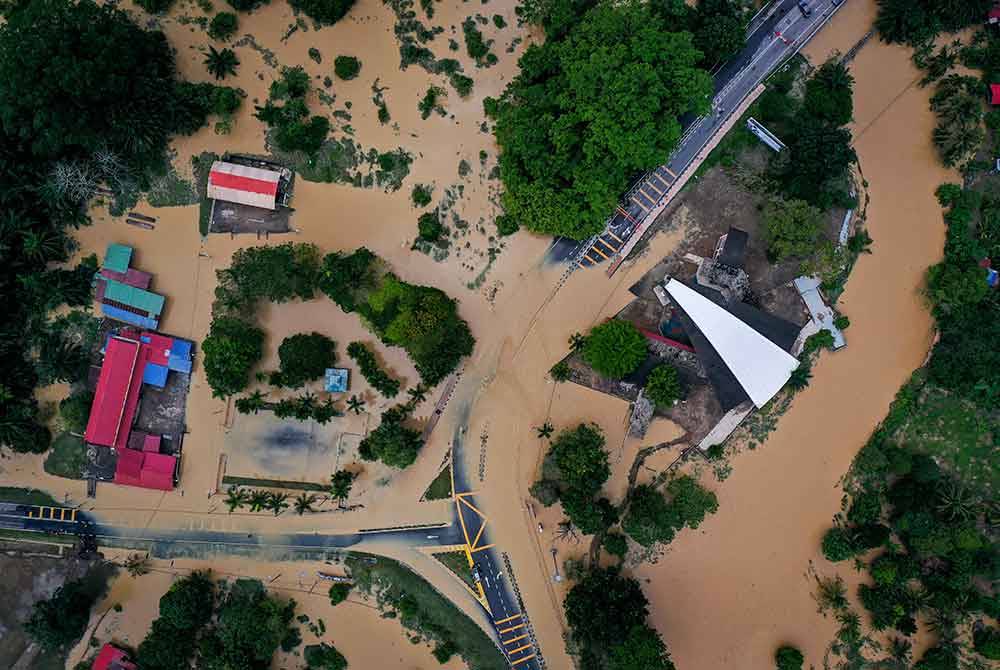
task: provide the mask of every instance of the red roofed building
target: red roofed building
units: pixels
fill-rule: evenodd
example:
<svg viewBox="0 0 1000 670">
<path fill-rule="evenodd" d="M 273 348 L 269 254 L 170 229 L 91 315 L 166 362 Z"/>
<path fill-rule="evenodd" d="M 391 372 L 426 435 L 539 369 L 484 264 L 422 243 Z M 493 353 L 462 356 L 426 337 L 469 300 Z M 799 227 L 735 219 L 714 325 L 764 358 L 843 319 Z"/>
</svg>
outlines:
<svg viewBox="0 0 1000 670">
<path fill-rule="evenodd" d="M 126 652 L 109 644 L 105 644 L 94 661 L 92 666 L 92 670 L 137 670 L 137 665 L 129 660 Z"/>
<path fill-rule="evenodd" d="M 145 362 L 142 344 L 136 340 L 113 336 L 108 341 L 84 440 L 89 443 L 119 449 L 125 448 L 138 402 Z"/>
<path fill-rule="evenodd" d="M 995 7 L 988 12 L 987 19 L 987 24 L 994 25 L 1000 23 L 1000 7 Z"/>
<path fill-rule="evenodd" d="M 1000 105 L 1000 84 L 990 84 L 990 105 Z"/>
<path fill-rule="evenodd" d="M 280 177 L 280 172 L 216 160 L 211 167 L 207 189 L 207 194 L 209 198 L 271 210 L 275 211 Z"/>
<path fill-rule="evenodd" d="M 170 455 L 125 449 L 119 452 L 114 478 L 115 483 L 124 485 L 168 491 L 174 489 L 174 477 L 177 465 L 177 457 Z"/>
</svg>

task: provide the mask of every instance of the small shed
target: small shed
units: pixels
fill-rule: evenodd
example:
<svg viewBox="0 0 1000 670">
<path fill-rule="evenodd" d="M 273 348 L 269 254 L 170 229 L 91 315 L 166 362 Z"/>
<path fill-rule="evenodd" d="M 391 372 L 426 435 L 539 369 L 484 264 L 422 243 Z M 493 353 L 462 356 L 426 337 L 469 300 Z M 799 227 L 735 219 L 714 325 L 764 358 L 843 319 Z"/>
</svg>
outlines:
<svg viewBox="0 0 1000 670">
<path fill-rule="evenodd" d="M 995 6 L 988 12 L 987 19 L 987 24 L 991 25 L 995 25 L 1000 24 L 1000 7 Z"/>
<path fill-rule="evenodd" d="M 990 90 L 989 101 L 991 105 L 1000 105 L 1000 84 L 995 84 L 990 84 Z"/>
<path fill-rule="evenodd" d="M 125 275 L 128 271 L 133 250 L 131 247 L 120 244 L 112 243 L 107 246 L 103 267 L 108 270 Z"/>
<path fill-rule="evenodd" d="M 347 391 L 349 382 L 349 370 L 341 368 L 328 368 L 325 370 L 324 383 L 324 388 L 326 392 L 341 393 Z"/>
<path fill-rule="evenodd" d="M 280 177 L 280 172 L 217 160 L 212 166 L 209 175 L 207 194 L 209 198 L 275 211 Z"/>
<path fill-rule="evenodd" d="M 136 670 L 136 664 L 129 660 L 126 652 L 111 645 L 106 643 L 102 648 L 92 664 L 92 670 Z"/>
</svg>

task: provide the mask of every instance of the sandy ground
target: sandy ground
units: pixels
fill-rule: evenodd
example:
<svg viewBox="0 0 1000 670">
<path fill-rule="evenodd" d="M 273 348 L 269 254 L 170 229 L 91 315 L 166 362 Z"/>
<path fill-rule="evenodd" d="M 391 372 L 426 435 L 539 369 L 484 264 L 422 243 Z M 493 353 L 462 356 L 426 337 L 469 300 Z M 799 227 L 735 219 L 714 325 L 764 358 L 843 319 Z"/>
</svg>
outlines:
<svg viewBox="0 0 1000 670">
<path fill-rule="evenodd" d="M 496 160 L 491 136 L 479 132 L 482 96 L 498 94 L 515 69 L 515 57 L 503 49 L 516 32 L 511 0 L 486 4 L 438 3 L 434 23 L 459 26 L 465 15 L 503 13 L 510 25 L 494 47 L 501 64 L 477 71 L 460 52 L 447 52 L 447 31 L 433 43 L 438 55 L 458 57 L 477 83 L 469 102 L 450 94 L 446 108 L 456 117 L 419 119 L 415 102 L 433 79 L 416 67 L 400 72 L 390 12 L 375 0 L 360 0 L 347 20 L 332 28 L 282 36 L 293 18 L 280 1 L 241 19 L 241 34 L 250 33 L 286 64 L 302 64 L 313 74 L 330 73 L 334 55 L 352 52 L 364 61 L 360 79 L 334 84 L 338 107 L 351 98 L 357 135 L 365 146 L 405 147 L 417 156 L 403 189 L 396 194 L 297 181 L 293 240 L 316 242 L 325 251 L 364 244 L 389 260 L 404 279 L 439 286 L 457 297 L 478 341 L 456 393 L 421 458 L 363 510 L 352 514 L 303 516 L 228 515 L 210 498 L 225 440 L 226 405 L 211 397 L 199 365 L 193 375 L 181 489 L 169 495 L 102 485 L 93 509 L 104 521 L 154 527 L 328 531 L 442 520 L 450 502 L 415 504 L 445 455 L 456 426 L 467 424 L 465 457 L 494 541 L 509 557 L 549 668 L 571 668 L 564 646 L 560 600 L 566 585 L 551 582 L 553 545 L 561 558 L 585 551 L 585 545 L 553 540 L 561 513 L 526 503 L 545 445 L 532 430 L 548 418 L 558 429 L 594 420 L 604 429 L 616 469 L 608 490 L 618 498 L 635 449 L 676 435 L 676 427 L 664 422 L 640 445 L 624 442 L 626 404 L 576 386 L 549 382 L 544 372 L 566 353 L 568 336 L 616 313 L 631 298 L 626 289 L 679 242 L 684 231 L 670 230 L 654 236 L 648 251 L 609 280 L 600 269 L 575 273 L 563 286 L 564 267 L 545 267 L 541 260 L 548 241 L 522 232 L 510 240 L 479 290 L 465 288 L 483 264 L 467 269 L 455 255 L 440 264 L 410 249 L 417 213 L 407 203 L 411 185 L 435 182 L 435 198 L 458 179 L 455 167 L 462 156 L 474 166 L 462 204 L 465 219 L 491 218 L 490 183 L 479 178 Z M 841 301 L 852 321 L 847 350 L 820 358 L 810 388 L 800 394 L 764 449 L 739 456 L 725 485 L 714 483 L 721 509 L 696 532 L 684 532 L 659 561 L 636 570 L 652 603 L 653 621 L 664 635 L 680 668 L 769 668 L 774 647 L 787 640 L 804 648 L 811 663 L 818 663 L 834 626 L 817 615 L 806 573 L 812 560 L 822 572 L 831 570 L 817 554 L 818 538 L 839 506 L 838 480 L 900 385 L 926 354 L 932 324 L 917 292 L 924 269 L 940 254 L 943 232 L 932 189 L 951 175 L 938 167 L 929 140 L 932 118 L 906 51 L 872 41 L 854 61 L 856 148 L 873 197 L 868 218 L 875 254 L 862 257 Z M 95 225 L 78 234 L 83 252 L 101 251 L 110 240 L 136 245 L 135 265 L 155 274 L 154 289 L 169 296 L 162 330 L 200 341 L 208 329 L 216 269 L 226 266 L 234 249 L 257 242 L 251 238 L 199 237 L 196 208 L 138 208 L 159 218 L 155 231 L 138 230 L 95 210 Z M 263 151 L 262 128 L 250 115 L 253 99 L 263 100 L 274 71 L 250 48 L 242 48 L 238 82 L 250 95 L 231 135 L 220 136 L 207 129 L 175 143 L 180 166 L 197 150 Z M 318 328 L 343 344 L 365 334 L 330 302 L 265 308 L 259 316 L 270 332 L 269 356 L 286 333 Z M 852 0 L 807 51 L 816 62 L 835 48 L 845 52 L 869 28 L 874 0 Z M 83 502 L 83 485 L 45 476 L 35 456 L 0 462 L 0 480 L 32 484 Z M 374 653 L 390 643 L 406 652 L 410 644 L 374 617 L 364 635 L 337 635 L 338 625 L 327 625 L 344 654 Z M 208 41 L 199 28 L 164 22 L 186 78 L 206 79 L 199 51 Z M 404 558 L 475 615 L 475 604 L 434 561 L 402 547 L 384 547 L 385 553 Z M 398 132 L 375 122 L 370 87 L 379 76 Z M 129 589 L 127 608 L 145 609 L 148 624 L 157 588 Z M 402 358 L 380 346 L 380 353 L 403 378 L 413 374 Z M 475 478 L 485 433 L 485 481 Z M 319 67 L 305 55 L 309 46 L 320 48 L 324 63 Z M 665 468 L 674 454 L 661 452 L 649 466 Z M 380 667 L 423 667 L 411 658 Z M 479 150 L 490 153 L 485 170 L 479 169 Z M 258 568 L 270 575 L 281 570 L 271 564 Z"/>
</svg>

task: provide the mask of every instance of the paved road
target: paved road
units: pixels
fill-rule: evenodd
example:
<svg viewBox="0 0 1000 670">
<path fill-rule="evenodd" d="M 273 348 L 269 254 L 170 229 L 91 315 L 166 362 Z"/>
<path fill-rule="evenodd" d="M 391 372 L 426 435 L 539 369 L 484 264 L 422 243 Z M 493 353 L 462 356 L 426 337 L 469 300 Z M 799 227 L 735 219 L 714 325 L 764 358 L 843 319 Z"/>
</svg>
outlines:
<svg viewBox="0 0 1000 670">
<path fill-rule="evenodd" d="M 557 238 L 549 250 L 548 259 L 552 261 L 566 261 L 580 258 L 581 265 L 589 267 L 614 258 L 640 226 L 648 213 L 656 207 L 679 176 L 692 163 L 747 95 L 819 30 L 845 0 L 810 0 L 811 14 L 808 18 L 799 10 L 796 0 L 776 0 L 764 8 L 750 24 L 745 47 L 714 74 L 714 95 L 711 114 L 698 118 L 689 116 L 681 119 L 684 135 L 676 150 L 665 164 L 653 170 L 635 183 L 624 196 L 609 221 L 605 231 L 594 239 L 582 243 L 564 238 Z"/>
</svg>

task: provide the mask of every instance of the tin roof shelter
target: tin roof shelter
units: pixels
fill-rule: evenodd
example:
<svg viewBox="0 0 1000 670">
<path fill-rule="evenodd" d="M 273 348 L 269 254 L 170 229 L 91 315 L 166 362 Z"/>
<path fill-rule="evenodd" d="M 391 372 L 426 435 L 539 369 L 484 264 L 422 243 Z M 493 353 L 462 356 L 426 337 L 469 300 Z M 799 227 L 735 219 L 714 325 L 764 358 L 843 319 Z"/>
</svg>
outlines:
<svg viewBox="0 0 1000 670">
<path fill-rule="evenodd" d="M 324 389 L 328 392 L 346 392 L 348 388 L 349 370 L 341 368 L 326 368 L 324 378 Z"/>
<path fill-rule="evenodd" d="M 207 192 L 209 198 L 242 204 L 275 211 L 280 176 L 280 172 L 216 160 L 210 169 Z"/>
<path fill-rule="evenodd" d="M 108 317 L 141 328 L 154 330 L 158 327 L 165 301 L 163 296 L 148 290 L 153 275 L 129 267 L 133 251 L 129 246 L 113 243 L 108 245 L 103 265 L 97 277 L 95 291 L 97 300 L 101 305 L 103 314 Z"/>
<path fill-rule="evenodd" d="M 136 664 L 129 660 L 126 652 L 111 645 L 106 643 L 101 649 L 98 655 L 91 666 L 92 670 L 137 670 Z"/>
<path fill-rule="evenodd" d="M 756 310 L 757 315 L 751 316 L 748 308 L 744 319 L 680 281 L 671 278 L 664 288 L 705 340 L 699 347 L 699 338 L 692 338 L 700 357 L 705 349 L 710 348 L 725 368 L 722 372 L 736 381 L 756 407 L 762 407 L 782 388 L 800 363 L 764 332 L 774 329 L 773 338 L 779 338 L 778 323 L 770 323 L 777 318 Z M 746 319 L 760 322 L 752 326 Z"/>
</svg>

